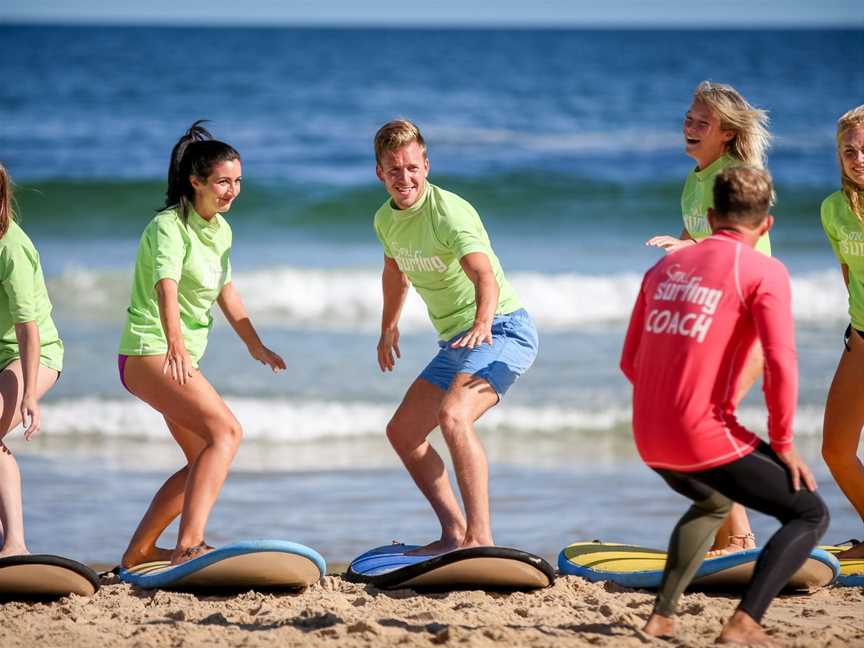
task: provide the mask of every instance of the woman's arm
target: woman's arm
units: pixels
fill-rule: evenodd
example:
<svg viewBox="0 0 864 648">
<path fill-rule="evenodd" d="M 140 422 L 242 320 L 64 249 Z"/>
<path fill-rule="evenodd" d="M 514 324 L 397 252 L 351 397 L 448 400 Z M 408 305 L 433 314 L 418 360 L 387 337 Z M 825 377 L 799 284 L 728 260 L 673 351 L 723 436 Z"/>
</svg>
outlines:
<svg viewBox="0 0 864 648">
<path fill-rule="evenodd" d="M 698 243 L 698 241 L 694 240 L 689 233 L 685 227 L 678 239 L 667 235 L 656 236 L 646 241 L 646 245 L 650 246 L 663 248 L 667 252 L 672 252 L 681 248 Z"/>
<path fill-rule="evenodd" d="M 259 337 L 252 323 L 239 294 L 233 286 L 233 281 L 225 284 L 219 294 L 218 303 L 220 308 L 231 326 L 245 344 L 251 356 L 260 362 L 269 366 L 274 372 L 286 369 L 286 365 L 282 357 L 265 347 Z"/>
<path fill-rule="evenodd" d="M 177 283 L 172 279 L 165 278 L 158 281 L 155 287 L 157 295 L 160 318 L 168 346 L 163 367 L 163 374 L 170 372 L 170 377 L 182 385 L 193 375 L 194 367 L 183 340 L 180 319 Z"/>
<path fill-rule="evenodd" d="M 15 332 L 19 347 L 24 384 L 21 408 L 22 424 L 25 428 L 24 437 L 28 440 L 40 430 L 41 415 L 36 395 L 41 346 L 38 327 L 35 321 L 28 322 L 15 324 Z"/>
</svg>

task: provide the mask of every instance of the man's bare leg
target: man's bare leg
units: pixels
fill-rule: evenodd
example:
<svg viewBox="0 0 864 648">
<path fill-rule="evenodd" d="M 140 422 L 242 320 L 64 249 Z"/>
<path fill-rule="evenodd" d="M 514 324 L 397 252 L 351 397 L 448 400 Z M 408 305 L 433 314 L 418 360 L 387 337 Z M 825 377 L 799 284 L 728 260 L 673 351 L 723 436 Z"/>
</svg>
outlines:
<svg viewBox="0 0 864 648">
<path fill-rule="evenodd" d="M 387 436 L 415 483 L 431 505 L 441 525 L 441 538 L 415 551 L 420 554 L 433 554 L 458 548 L 464 539 L 467 526 L 464 516 L 459 506 L 443 460 L 426 439 L 438 424 L 438 413 L 445 395 L 444 390 L 419 377 L 409 388 L 396 412 L 387 427 Z"/>
<path fill-rule="evenodd" d="M 467 374 L 461 373 L 456 375 L 441 405 L 438 420 L 442 433 L 450 451 L 466 514 L 467 528 L 460 547 L 493 545 L 489 505 L 488 482 L 488 465 L 482 444 L 474 429 L 474 422 L 500 399 L 486 380 Z"/>
</svg>

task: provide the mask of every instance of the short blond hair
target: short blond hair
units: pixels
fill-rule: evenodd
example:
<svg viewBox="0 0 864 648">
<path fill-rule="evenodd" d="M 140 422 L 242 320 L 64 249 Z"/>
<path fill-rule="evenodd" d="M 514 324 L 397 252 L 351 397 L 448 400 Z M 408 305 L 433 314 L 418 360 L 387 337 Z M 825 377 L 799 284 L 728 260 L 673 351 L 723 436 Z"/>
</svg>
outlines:
<svg viewBox="0 0 864 648">
<path fill-rule="evenodd" d="M 760 224 L 767 214 L 772 202 L 773 190 L 771 176 L 767 171 L 750 166 L 739 166 L 726 169 L 716 176 L 713 189 L 714 197 L 714 211 L 720 218 L 753 226 Z"/>
<path fill-rule="evenodd" d="M 769 117 L 766 110 L 756 108 L 747 102 L 739 92 L 729 85 L 703 81 L 694 90 L 693 101 L 703 103 L 719 118 L 721 129 L 734 131 L 735 135 L 726 147 L 728 153 L 745 164 L 760 169 L 765 167 L 771 136 L 768 130 Z"/>
<path fill-rule="evenodd" d="M 845 172 L 842 159 L 842 139 L 848 131 L 864 126 L 864 104 L 845 112 L 838 120 L 836 138 L 841 177 L 841 187 L 850 205 L 852 212 L 860 221 L 864 222 L 864 188 L 855 183 Z"/>
<path fill-rule="evenodd" d="M 400 117 L 385 124 L 377 131 L 374 140 L 376 162 L 379 166 L 384 152 L 396 150 L 415 142 L 421 147 L 425 159 L 427 155 L 427 148 L 423 137 L 418 127 L 411 121 Z"/>
</svg>

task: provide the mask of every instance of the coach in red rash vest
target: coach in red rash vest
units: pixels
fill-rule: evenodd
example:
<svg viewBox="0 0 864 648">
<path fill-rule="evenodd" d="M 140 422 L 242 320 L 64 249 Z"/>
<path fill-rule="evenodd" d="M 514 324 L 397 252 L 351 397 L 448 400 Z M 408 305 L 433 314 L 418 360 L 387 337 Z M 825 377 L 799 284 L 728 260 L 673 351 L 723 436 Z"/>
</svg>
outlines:
<svg viewBox="0 0 864 648">
<path fill-rule="evenodd" d="M 792 429 L 797 397 L 797 369 L 789 278 L 783 263 L 754 251 L 754 245 L 772 226 L 774 218 L 767 213 L 773 189 L 768 173 L 751 167 L 736 167 L 719 173 L 714 186 L 714 208 L 707 213 L 713 234 L 700 244 L 667 255 L 646 273 L 632 314 L 621 359 L 621 369 L 633 385 L 633 433 L 640 457 L 676 491 L 694 502 L 672 532 L 664 575 L 653 613 L 644 629 L 649 635 L 662 636 L 674 634 L 677 602 L 701 563 L 733 501 L 777 518 L 783 524 L 763 549 L 749 585 L 736 612 L 725 625 L 719 638 L 724 643 L 772 644 L 759 622 L 773 599 L 803 563 L 828 526 L 828 511 L 815 491 L 814 477 L 793 448 Z M 733 400 L 749 351 L 758 338 L 765 353 L 764 388 L 767 406 L 770 446 L 736 421 Z"/>
</svg>

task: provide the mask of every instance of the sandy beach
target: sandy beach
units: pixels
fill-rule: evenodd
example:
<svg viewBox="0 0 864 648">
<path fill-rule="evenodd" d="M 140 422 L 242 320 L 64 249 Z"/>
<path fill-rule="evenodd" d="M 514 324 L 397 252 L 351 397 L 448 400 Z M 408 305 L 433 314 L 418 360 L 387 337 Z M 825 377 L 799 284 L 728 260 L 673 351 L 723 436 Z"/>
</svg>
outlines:
<svg viewBox="0 0 864 648">
<path fill-rule="evenodd" d="M 381 591 L 371 587 L 349 583 L 332 574 L 318 584 L 296 594 L 248 592 L 229 596 L 208 596 L 175 592 L 138 590 L 110 578 L 92 599 L 75 596 L 52 603 L 7 603 L 0 606 L 0 645 L 5 647 L 168 646 L 422 646 L 445 645 L 472 646 L 619 646 L 670 645 L 667 641 L 652 639 L 639 631 L 652 607 L 652 594 L 608 584 L 591 583 L 576 577 L 560 577 L 552 588 L 528 593 L 492 593 L 477 591 L 420 594 L 411 590 Z M 784 596 L 773 602 L 764 623 L 770 635 L 784 645 L 798 647 L 864 647 L 864 590 L 855 588 L 827 588 L 805 596 Z M 718 594 L 689 593 L 681 604 L 679 636 L 672 645 L 712 646 L 724 620 L 731 613 L 738 599 Z"/>
</svg>

